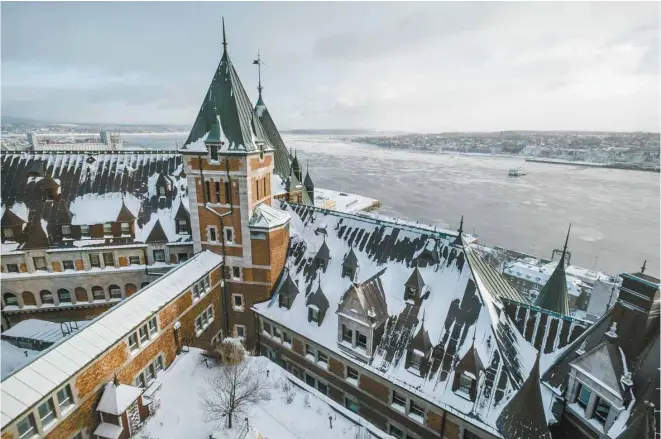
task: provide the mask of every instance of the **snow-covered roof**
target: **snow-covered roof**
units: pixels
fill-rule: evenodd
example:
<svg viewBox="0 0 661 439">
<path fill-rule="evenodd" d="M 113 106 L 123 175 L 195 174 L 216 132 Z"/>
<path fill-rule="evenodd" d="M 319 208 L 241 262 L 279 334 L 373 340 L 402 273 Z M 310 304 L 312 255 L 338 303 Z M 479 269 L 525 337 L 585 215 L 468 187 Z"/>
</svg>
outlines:
<svg viewBox="0 0 661 439">
<path fill-rule="evenodd" d="M 111 423 L 101 422 L 94 432 L 94 435 L 102 438 L 111 439 L 116 439 L 120 437 L 123 431 L 123 427 Z"/>
<path fill-rule="evenodd" d="M 97 411 L 114 415 L 120 415 L 125 412 L 130 405 L 142 394 L 142 390 L 140 388 L 123 384 L 116 385 L 113 381 L 106 383 L 103 394 L 96 408 Z"/>
<path fill-rule="evenodd" d="M 440 406 L 452 408 L 493 430 L 504 395 L 522 386 L 534 363 L 535 351 L 520 335 L 504 311 L 501 298 L 516 294 L 515 290 L 468 245 L 452 246 L 457 236 L 436 231 L 430 226 L 402 225 L 361 215 L 349 215 L 306 206 L 281 203 L 281 208 L 291 214 L 290 229 L 291 237 L 287 265 L 302 294 L 295 299 L 290 309 L 278 307 L 277 290 L 270 301 L 254 305 L 256 312 L 323 346 L 339 355 L 357 361 L 337 345 L 338 314 L 329 311 L 321 323 L 308 322 L 305 297 L 320 285 L 332 308 L 336 310 L 344 294 L 353 285 L 349 277 L 342 277 L 342 265 L 345 256 L 352 248 L 358 260 L 356 282 L 360 283 L 378 274 L 385 299 L 388 317 L 382 338 L 371 361 L 362 366 Z M 476 351 L 488 367 L 486 374 L 481 374 L 477 400 L 473 402 L 455 394 L 447 383 L 453 379 L 453 366 L 471 347 L 474 337 Z M 427 316 L 425 326 L 433 347 L 429 372 L 418 376 L 406 370 L 404 358 L 408 343 L 421 327 L 423 314 Z M 415 305 L 404 299 L 405 284 L 413 272 L 417 257 L 425 250 L 430 240 L 437 244 L 440 262 L 418 267 L 430 294 Z M 331 258 L 325 271 L 317 269 L 314 258 L 325 239 L 330 251 Z"/>
<path fill-rule="evenodd" d="M 22 348 L 18 347 L 7 341 L 1 339 L 0 344 L 0 351 L 1 375 L 5 376 L 9 374 L 13 371 L 32 361 L 32 359 L 40 355 L 40 351 Z"/>
<path fill-rule="evenodd" d="M 2 404 L 0 416 L 2 428 L 29 408 L 34 406 L 44 397 L 52 392 L 125 337 L 138 326 L 178 296 L 200 278 L 221 264 L 222 257 L 207 250 L 200 253 L 177 267 L 98 317 L 87 326 L 61 342 L 44 351 L 38 358 L 2 380 L 1 386 Z"/>
<path fill-rule="evenodd" d="M 63 332 L 62 324 L 38 319 L 28 319 L 19 322 L 7 330 L 2 333 L 2 337 L 24 338 L 54 343 L 67 336 L 69 324 L 64 323 L 65 327 L 64 331 L 67 333 Z M 81 329 L 89 324 L 89 321 L 81 321 L 79 322 L 72 322 L 71 327 Z"/>
<path fill-rule="evenodd" d="M 285 225 L 290 220 L 290 216 L 288 213 L 264 203 L 260 203 L 255 209 L 252 217 L 249 222 L 249 227 L 255 229 L 271 229 Z"/>
<path fill-rule="evenodd" d="M 158 219 L 169 242 L 191 242 L 191 235 L 175 234 L 175 216 L 181 204 L 189 212 L 187 183 L 181 153 L 147 150 L 106 153 L 91 153 L 64 151 L 5 153 L 0 158 L 3 171 L 2 199 L 3 221 L 14 221 L 18 218 L 26 223 L 22 233 L 15 235 L 16 245 L 12 247 L 3 245 L 2 252 L 33 248 L 65 248 L 82 247 L 98 244 L 99 239 L 108 240 L 107 244 L 145 242 Z M 133 223 L 135 236 L 119 236 L 107 237 L 94 235 L 98 229 L 89 229 L 93 236 L 83 236 L 78 226 L 90 226 L 119 221 Z M 44 203 L 43 192 L 46 182 L 57 185 L 57 193 L 53 201 Z M 70 236 L 63 237 L 61 226 L 67 224 L 72 225 Z M 44 177 L 30 176 L 36 166 Z M 167 185 L 165 195 L 158 194 L 158 188 L 162 185 Z M 4 214 L 12 212 L 11 218 Z"/>
</svg>

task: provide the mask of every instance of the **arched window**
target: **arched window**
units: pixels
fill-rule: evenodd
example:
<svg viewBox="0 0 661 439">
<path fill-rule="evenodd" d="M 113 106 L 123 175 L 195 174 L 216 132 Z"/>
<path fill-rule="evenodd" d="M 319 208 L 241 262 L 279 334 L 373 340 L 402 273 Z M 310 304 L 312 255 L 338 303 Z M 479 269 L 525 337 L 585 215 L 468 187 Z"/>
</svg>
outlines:
<svg viewBox="0 0 661 439">
<path fill-rule="evenodd" d="M 94 286 L 92 289 L 93 299 L 94 301 L 101 300 L 106 300 L 105 297 L 105 293 L 103 288 L 99 286 Z"/>
<path fill-rule="evenodd" d="M 24 306 L 34 306 L 36 305 L 36 301 L 35 297 L 33 293 L 28 291 L 24 291 L 22 294 Z"/>
<path fill-rule="evenodd" d="M 40 293 L 41 300 L 42 304 L 54 304 L 54 301 L 53 296 L 51 292 L 47 290 L 42 290 Z"/>
<path fill-rule="evenodd" d="M 147 286 L 148 284 L 149 286 L 149 282 L 144 282 L 141 284 L 141 288 L 143 288 Z"/>
<path fill-rule="evenodd" d="M 78 302 L 88 302 L 89 300 L 88 294 L 85 288 L 79 287 L 78 286 L 75 290 L 75 295 L 77 303 Z"/>
<path fill-rule="evenodd" d="M 136 284 L 128 283 L 125 285 L 125 291 L 126 297 L 128 297 L 135 293 L 137 290 Z"/>
<path fill-rule="evenodd" d="M 69 291 L 65 289 L 58 289 L 57 294 L 58 294 L 59 302 L 62 303 L 70 303 L 72 302 L 71 297 L 71 295 Z"/>
<path fill-rule="evenodd" d="M 5 293 L 4 296 L 4 302 L 6 306 L 18 306 L 18 301 L 16 295 L 12 293 Z"/>
<path fill-rule="evenodd" d="M 113 299 L 121 299 L 122 297 L 121 288 L 117 285 L 111 285 L 109 288 L 110 298 Z"/>
</svg>

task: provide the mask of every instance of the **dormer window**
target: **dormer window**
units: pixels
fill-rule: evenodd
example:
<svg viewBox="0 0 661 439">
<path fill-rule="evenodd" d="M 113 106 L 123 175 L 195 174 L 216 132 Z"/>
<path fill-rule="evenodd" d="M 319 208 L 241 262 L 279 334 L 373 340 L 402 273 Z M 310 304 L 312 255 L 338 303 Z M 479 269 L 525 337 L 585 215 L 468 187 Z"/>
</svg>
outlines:
<svg viewBox="0 0 661 439">
<path fill-rule="evenodd" d="M 459 378 L 459 386 L 458 391 L 461 392 L 465 393 L 466 395 L 470 395 L 471 390 L 473 383 L 474 379 L 465 373 L 462 373 Z"/>
<path fill-rule="evenodd" d="M 577 395 L 576 403 L 584 409 L 588 408 L 587 407 L 592 394 L 592 392 L 589 388 L 582 384 L 580 384 L 580 387 L 578 392 Z"/>
<path fill-rule="evenodd" d="M 405 300 L 415 300 L 415 299 L 417 296 L 417 289 L 413 288 L 407 288 L 405 294 Z"/>
<path fill-rule="evenodd" d="M 52 189 L 47 187 L 43 189 L 44 199 L 46 201 L 52 201 L 54 200 L 53 193 Z"/>
<path fill-rule="evenodd" d="M 15 237 L 13 228 L 9 227 L 5 227 L 4 229 L 3 227 L 3 234 L 4 238 L 10 239 Z"/>
<path fill-rule="evenodd" d="M 353 279 L 354 275 L 353 268 L 345 266 L 344 265 L 342 272 L 342 277 L 347 277 L 351 279 Z"/>
<path fill-rule="evenodd" d="M 311 305 L 309 306 L 308 307 L 309 311 L 309 315 L 310 321 L 318 323 L 319 321 L 319 310 L 315 305 Z"/>
<path fill-rule="evenodd" d="M 188 221 L 179 219 L 177 222 L 177 234 L 189 234 L 188 225 Z"/>
<path fill-rule="evenodd" d="M 104 223 L 103 230 L 105 235 L 111 235 L 112 233 L 112 223 Z"/>
<path fill-rule="evenodd" d="M 66 236 L 72 235 L 71 234 L 71 226 L 69 225 L 62 225 L 62 234 Z"/>
<path fill-rule="evenodd" d="M 165 198 L 166 194 L 166 187 L 164 186 L 159 186 L 158 189 L 158 193 L 159 197 L 164 198 Z"/>
<path fill-rule="evenodd" d="M 420 371 L 421 365 L 422 365 L 423 357 L 422 353 L 416 350 L 413 350 L 411 354 L 410 363 L 409 367 L 413 368 L 415 370 Z"/>
<path fill-rule="evenodd" d="M 611 408 L 610 404 L 605 400 L 599 397 L 597 401 L 595 406 L 594 417 L 600 424 L 605 425 Z"/>
<path fill-rule="evenodd" d="M 81 235 L 84 236 L 89 236 L 90 232 L 89 226 L 87 225 L 81 225 L 80 227 Z"/>
<path fill-rule="evenodd" d="M 285 307 L 289 309 L 291 305 L 291 303 L 289 297 L 285 295 L 280 295 L 279 298 L 279 307 Z"/>
<path fill-rule="evenodd" d="M 121 230 L 122 234 L 130 234 L 130 224 L 126 222 L 122 222 L 121 225 Z"/>
<path fill-rule="evenodd" d="M 218 161 L 219 159 L 219 149 L 218 145 L 214 145 L 212 144 L 209 149 L 210 151 L 210 156 L 211 160 Z"/>
</svg>

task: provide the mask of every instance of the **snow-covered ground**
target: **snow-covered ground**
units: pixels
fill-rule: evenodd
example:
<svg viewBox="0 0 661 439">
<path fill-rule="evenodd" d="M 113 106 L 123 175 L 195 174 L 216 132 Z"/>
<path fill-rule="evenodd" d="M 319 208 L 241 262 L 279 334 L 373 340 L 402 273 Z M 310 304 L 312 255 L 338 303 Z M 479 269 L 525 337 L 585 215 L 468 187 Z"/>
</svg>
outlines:
<svg viewBox="0 0 661 439">
<path fill-rule="evenodd" d="M 367 210 L 378 207 L 380 203 L 378 200 L 351 193 L 339 192 L 331 189 L 315 188 L 315 198 L 314 202 L 315 206 L 351 213 Z"/>
<path fill-rule="evenodd" d="M 263 357 L 247 357 L 257 366 L 269 371 L 268 377 L 263 377 L 271 382 L 270 399 L 250 408 L 248 413 L 250 432 L 246 437 L 251 439 L 261 437 L 270 439 L 307 438 L 324 439 L 389 437 L 358 416 L 307 386 L 280 367 Z M 152 398 L 160 401 L 160 406 L 154 415 L 149 418 L 136 437 L 143 439 L 207 439 L 213 433 L 215 438 L 236 439 L 246 422 L 236 422 L 232 430 L 223 429 L 223 421 L 207 423 L 203 421 L 203 412 L 199 390 L 207 384 L 206 377 L 219 371 L 218 366 L 206 366 L 200 350 L 191 348 L 189 352 L 181 354 L 170 367 L 157 376 L 162 385 Z M 287 393 L 293 395 L 291 402 L 287 402 Z M 329 424 L 329 416 L 332 417 L 332 430 Z M 290 391 L 283 390 L 288 386 Z"/>
<path fill-rule="evenodd" d="M 40 351 L 20 348 L 4 340 L 0 341 L 0 352 L 1 374 L 3 378 L 30 361 L 41 353 Z"/>
</svg>

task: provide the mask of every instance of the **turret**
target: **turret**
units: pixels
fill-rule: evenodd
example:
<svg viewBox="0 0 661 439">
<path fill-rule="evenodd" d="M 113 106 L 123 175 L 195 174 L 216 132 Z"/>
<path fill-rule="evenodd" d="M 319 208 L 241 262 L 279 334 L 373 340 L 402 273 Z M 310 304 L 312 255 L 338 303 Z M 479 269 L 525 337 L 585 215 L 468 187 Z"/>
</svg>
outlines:
<svg viewBox="0 0 661 439">
<path fill-rule="evenodd" d="M 309 170 L 309 166 L 306 166 L 306 174 L 304 182 L 305 191 L 306 191 L 310 199 L 314 202 L 314 184 L 310 176 Z"/>
<path fill-rule="evenodd" d="M 294 156 L 294 157 L 291 164 L 292 171 L 298 180 L 299 182 L 303 180 L 302 176 L 302 172 L 297 156 L 296 152 L 295 151 Z"/>
<path fill-rule="evenodd" d="M 567 252 L 568 241 L 571 229 L 570 225 L 566 238 L 561 257 L 557 265 L 549 279 L 542 289 L 535 303 L 536 306 L 559 314 L 566 315 L 570 314 L 567 289 L 567 282 L 565 270 L 565 260 Z"/>
</svg>

